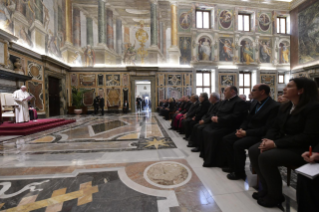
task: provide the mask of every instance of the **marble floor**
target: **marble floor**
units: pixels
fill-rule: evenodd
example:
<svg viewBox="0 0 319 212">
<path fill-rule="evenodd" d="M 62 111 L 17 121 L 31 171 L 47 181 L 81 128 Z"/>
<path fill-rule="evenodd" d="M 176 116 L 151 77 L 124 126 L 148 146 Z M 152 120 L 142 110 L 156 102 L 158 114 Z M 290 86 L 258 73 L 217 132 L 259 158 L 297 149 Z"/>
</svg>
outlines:
<svg viewBox="0 0 319 212">
<path fill-rule="evenodd" d="M 246 181 L 231 181 L 226 178 L 226 174 L 218 168 L 202 168 L 202 160 L 197 153 L 193 153 L 186 146 L 186 142 L 178 133 L 168 130 L 170 123 L 154 113 L 143 113 L 122 115 L 118 114 L 109 114 L 103 117 L 99 116 L 63 116 L 63 118 L 76 118 L 77 122 L 28 136 L 14 137 L 8 137 L 0 136 L 0 211 L 36 211 L 47 212 L 70 211 L 78 212 L 105 211 L 115 212 L 122 211 L 151 212 L 155 211 L 180 212 L 189 211 L 232 212 L 297 211 L 296 197 L 294 188 L 284 185 L 284 190 L 286 201 L 281 209 L 277 208 L 268 209 L 259 206 L 255 200 L 250 197 L 255 190 L 256 176 L 251 174 L 249 161 L 246 162 L 246 172 L 248 177 Z"/>
</svg>

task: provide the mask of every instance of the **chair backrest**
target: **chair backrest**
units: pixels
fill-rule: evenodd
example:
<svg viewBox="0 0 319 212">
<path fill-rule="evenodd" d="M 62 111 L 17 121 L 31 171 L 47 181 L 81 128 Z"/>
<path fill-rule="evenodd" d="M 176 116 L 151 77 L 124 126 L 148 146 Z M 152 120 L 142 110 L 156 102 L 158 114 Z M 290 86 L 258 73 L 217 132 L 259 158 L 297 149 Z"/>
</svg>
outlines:
<svg viewBox="0 0 319 212">
<path fill-rule="evenodd" d="M 1 93 L 1 104 L 3 109 L 6 110 L 13 110 L 13 107 L 11 107 L 15 105 L 15 102 L 13 98 L 13 94 L 11 93 Z"/>
</svg>

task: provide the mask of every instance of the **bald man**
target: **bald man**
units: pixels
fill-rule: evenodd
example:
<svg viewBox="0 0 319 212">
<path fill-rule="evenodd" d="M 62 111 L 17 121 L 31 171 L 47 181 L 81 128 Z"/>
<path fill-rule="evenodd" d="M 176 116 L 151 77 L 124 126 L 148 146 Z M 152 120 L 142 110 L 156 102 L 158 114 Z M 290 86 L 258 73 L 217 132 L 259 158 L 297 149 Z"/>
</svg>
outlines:
<svg viewBox="0 0 319 212">
<path fill-rule="evenodd" d="M 31 97 L 29 93 L 25 90 L 27 90 L 25 85 L 21 86 L 21 89 L 18 90 L 13 93 L 13 98 L 15 102 L 15 106 L 16 104 L 17 106 L 15 109 L 16 119 L 16 123 L 21 123 L 28 122 L 30 119 L 28 105 L 28 101 L 29 101 L 34 97 Z"/>
</svg>

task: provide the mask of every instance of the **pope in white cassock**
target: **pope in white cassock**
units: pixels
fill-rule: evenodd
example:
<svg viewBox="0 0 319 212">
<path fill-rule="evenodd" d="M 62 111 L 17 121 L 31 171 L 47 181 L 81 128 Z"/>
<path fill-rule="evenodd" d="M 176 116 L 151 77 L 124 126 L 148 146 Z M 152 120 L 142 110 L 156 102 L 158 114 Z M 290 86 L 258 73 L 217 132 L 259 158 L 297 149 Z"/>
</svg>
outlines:
<svg viewBox="0 0 319 212">
<path fill-rule="evenodd" d="M 26 87 L 25 86 L 21 86 L 21 89 L 14 92 L 13 94 L 13 98 L 15 101 L 15 105 L 17 105 L 17 107 L 15 109 L 16 119 L 16 123 L 19 123 L 28 122 L 30 119 L 28 105 L 28 101 L 32 100 L 30 94 L 26 91 Z"/>
</svg>

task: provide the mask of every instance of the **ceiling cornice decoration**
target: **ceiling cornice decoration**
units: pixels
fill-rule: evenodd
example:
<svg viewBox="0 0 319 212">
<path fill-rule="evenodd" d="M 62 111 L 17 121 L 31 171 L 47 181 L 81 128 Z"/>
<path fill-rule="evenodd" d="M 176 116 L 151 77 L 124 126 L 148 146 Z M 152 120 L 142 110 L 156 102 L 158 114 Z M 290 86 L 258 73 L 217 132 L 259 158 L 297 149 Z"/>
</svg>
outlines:
<svg viewBox="0 0 319 212">
<path fill-rule="evenodd" d="M 144 14 L 149 14 L 150 12 L 150 10 L 144 10 L 130 9 L 126 9 L 126 12 L 133 14 L 143 15 Z"/>
</svg>

